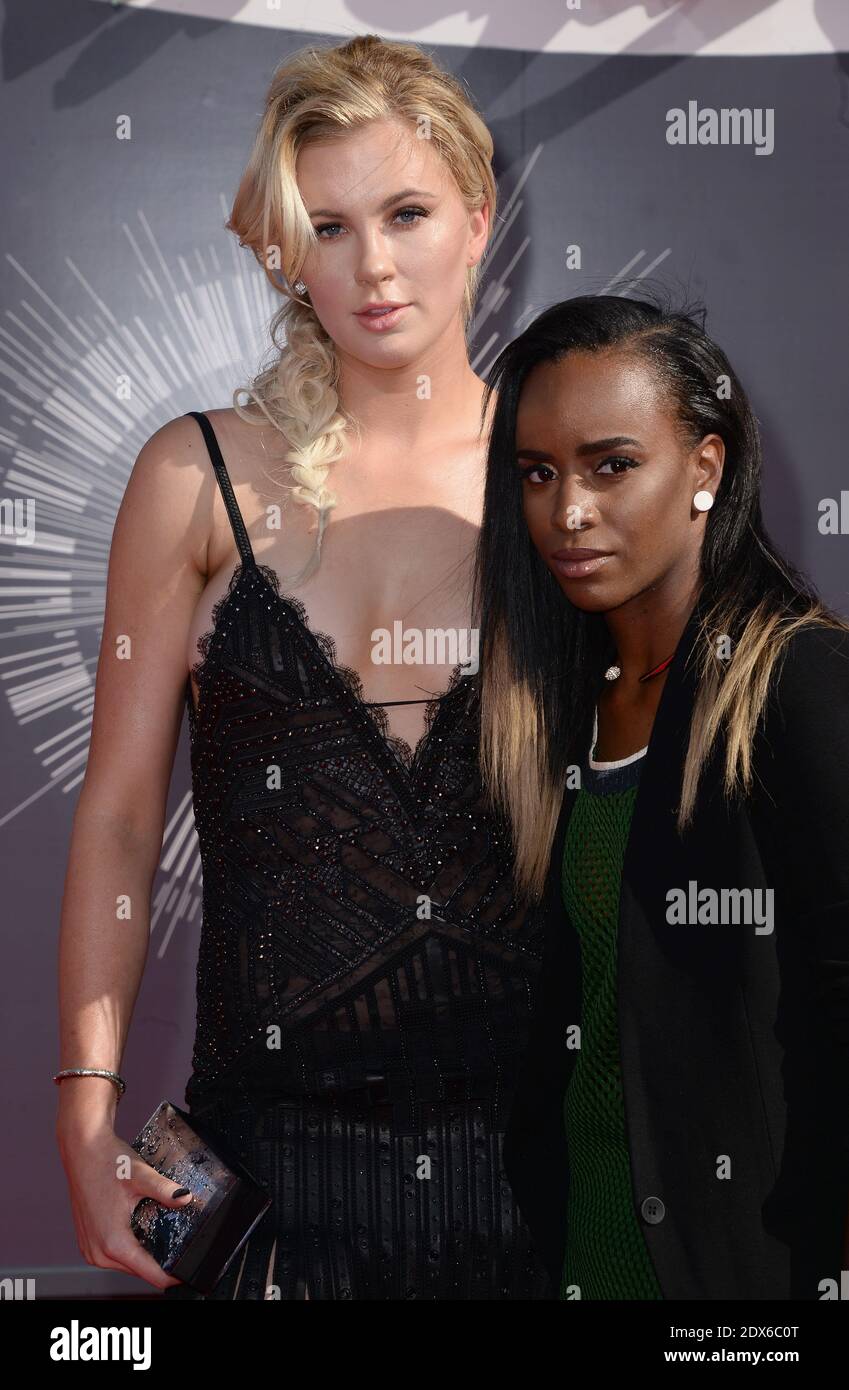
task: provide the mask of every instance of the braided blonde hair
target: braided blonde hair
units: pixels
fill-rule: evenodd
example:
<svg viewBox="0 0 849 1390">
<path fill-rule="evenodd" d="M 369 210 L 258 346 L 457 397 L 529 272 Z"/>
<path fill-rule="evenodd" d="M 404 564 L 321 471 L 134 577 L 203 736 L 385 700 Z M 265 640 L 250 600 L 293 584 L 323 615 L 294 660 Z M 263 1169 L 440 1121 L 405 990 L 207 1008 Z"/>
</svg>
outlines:
<svg viewBox="0 0 849 1390">
<path fill-rule="evenodd" d="M 290 585 L 306 579 L 319 565 L 322 535 L 337 496 L 326 486 L 330 465 L 342 455 L 349 426 L 360 432 L 359 421 L 341 406 L 337 393 L 338 361 L 334 345 L 308 302 L 290 291 L 317 237 L 298 189 L 295 171 L 299 151 L 317 140 L 337 137 L 377 119 L 401 119 L 416 133 L 425 119 L 428 135 L 454 179 L 469 211 L 490 205 L 488 243 L 494 229 L 497 189 L 492 169 L 493 140 L 463 83 L 442 69 L 417 46 L 364 35 L 337 46 L 310 45 L 289 56 L 274 72 L 254 146 L 226 225 L 253 252 L 276 292 L 284 294 L 284 302 L 269 327 L 276 353 L 271 364 L 233 394 L 233 409 L 246 422 L 265 427 L 265 421 L 238 400 L 241 393 L 251 397 L 265 417 L 285 436 L 288 447 L 282 458 L 294 482 L 288 487 L 293 499 L 319 513 L 314 552 L 298 575 L 287 577 Z M 467 267 L 462 316 L 466 332 L 472 316 L 480 274 L 480 264 Z M 283 244 L 274 244 L 275 232 Z"/>
</svg>

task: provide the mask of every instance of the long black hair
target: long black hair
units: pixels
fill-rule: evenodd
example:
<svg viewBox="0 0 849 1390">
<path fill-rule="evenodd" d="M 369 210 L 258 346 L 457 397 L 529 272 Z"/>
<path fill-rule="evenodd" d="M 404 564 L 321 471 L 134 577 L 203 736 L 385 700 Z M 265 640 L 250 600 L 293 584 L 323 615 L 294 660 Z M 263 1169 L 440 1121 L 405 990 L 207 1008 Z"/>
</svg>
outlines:
<svg viewBox="0 0 849 1390">
<path fill-rule="evenodd" d="M 722 477 L 706 525 L 700 560 L 699 610 L 704 613 L 694 650 L 698 660 L 697 688 L 677 824 L 681 832 L 692 817 L 699 777 L 720 727 L 726 731 L 725 788 L 728 795 L 751 785 L 751 745 L 776 659 L 793 630 L 809 622 L 849 630 L 849 624 L 826 608 L 812 584 L 778 552 L 764 528 L 760 499 L 762 453 L 757 423 L 744 389 L 723 350 L 705 333 L 703 306 L 676 308 L 642 299 L 611 295 L 582 295 L 547 308 L 496 358 L 486 382 L 482 419 L 497 391 L 491 422 L 483 515 L 475 565 L 473 606 L 479 617 L 481 646 L 481 770 L 490 796 L 508 812 L 515 842 L 517 883 L 533 899 L 541 894 L 568 767 L 578 764 L 591 736 L 594 707 L 616 650 L 602 613 L 585 613 L 570 603 L 532 543 L 522 509 L 521 482 L 515 464 L 516 417 L 527 374 L 541 363 L 556 362 L 573 351 L 592 352 L 618 345 L 651 364 L 665 389 L 683 439 L 692 448 L 708 433 L 718 433 L 726 447 Z M 730 661 L 717 652 L 718 637 L 727 639 Z"/>
</svg>

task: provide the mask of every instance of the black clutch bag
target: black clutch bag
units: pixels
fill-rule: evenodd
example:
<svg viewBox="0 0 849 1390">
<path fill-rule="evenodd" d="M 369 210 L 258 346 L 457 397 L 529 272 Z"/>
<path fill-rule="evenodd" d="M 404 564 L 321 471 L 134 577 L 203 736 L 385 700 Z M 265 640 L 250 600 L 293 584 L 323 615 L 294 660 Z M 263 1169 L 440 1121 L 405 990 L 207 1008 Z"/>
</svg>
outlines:
<svg viewBox="0 0 849 1390">
<path fill-rule="evenodd" d="M 211 1292 L 272 1202 L 268 1195 L 219 1136 L 210 1133 L 200 1121 L 166 1100 L 161 1103 L 131 1145 L 144 1161 L 174 1182 L 174 1186 L 189 1188 L 193 1199 L 179 1208 L 166 1208 L 151 1198 L 143 1198 L 132 1212 L 131 1227 L 139 1241 L 165 1271 L 205 1296 Z"/>
</svg>

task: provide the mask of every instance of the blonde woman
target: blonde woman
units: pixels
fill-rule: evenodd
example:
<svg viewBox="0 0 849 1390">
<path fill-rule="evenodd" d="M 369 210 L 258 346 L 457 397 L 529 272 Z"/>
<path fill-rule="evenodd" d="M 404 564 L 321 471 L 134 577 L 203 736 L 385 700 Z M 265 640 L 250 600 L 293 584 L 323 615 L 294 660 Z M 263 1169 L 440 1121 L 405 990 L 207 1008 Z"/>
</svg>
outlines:
<svg viewBox="0 0 849 1390">
<path fill-rule="evenodd" d="M 193 1068 L 185 1099 L 268 1190 L 273 1205 L 216 1287 L 214 1299 L 518 1299 L 554 1296 L 501 1170 L 500 1150 L 540 952 L 538 929 L 513 891 L 511 839 L 483 796 L 477 766 L 477 676 L 470 608 L 471 566 L 483 494 L 482 383 L 468 361 L 466 334 L 496 206 L 491 137 L 461 85 L 414 46 L 367 38 L 299 51 L 276 70 L 251 158 L 227 225 L 255 254 L 283 298 L 272 329 L 277 351 L 240 404 L 172 419 L 143 446 L 115 523 L 89 764 L 75 819 L 61 932 L 62 1069 L 99 1068 L 117 1076 L 145 957 L 150 882 L 157 865 L 174 751 L 186 703 L 204 891 Z M 115 1132 L 118 1080 L 88 1075 L 61 1079 L 58 1131 L 81 1249 L 91 1264 L 133 1272 L 174 1297 L 199 1296 L 164 1273 L 134 1239 L 129 1217 L 144 1195 L 174 1207 L 189 1201 L 140 1160 L 120 1182 L 114 1164 L 129 1144 Z M 113 921 L 119 893 L 133 900 L 132 923 Z M 117 635 L 132 637 L 132 660 L 115 659 Z"/>
<path fill-rule="evenodd" d="M 756 420 L 734 368 L 694 314 L 626 296 L 582 296 L 548 308 L 500 355 L 487 384 L 497 394 L 480 547 L 482 622 L 481 768 L 493 795 L 510 809 L 519 884 L 544 901 L 547 924 L 541 991 L 504 1149 L 508 1176 L 563 1300 L 784 1299 L 834 1297 L 849 1251 L 849 622 L 832 611 L 770 541 L 760 513 L 761 450 Z"/>
</svg>

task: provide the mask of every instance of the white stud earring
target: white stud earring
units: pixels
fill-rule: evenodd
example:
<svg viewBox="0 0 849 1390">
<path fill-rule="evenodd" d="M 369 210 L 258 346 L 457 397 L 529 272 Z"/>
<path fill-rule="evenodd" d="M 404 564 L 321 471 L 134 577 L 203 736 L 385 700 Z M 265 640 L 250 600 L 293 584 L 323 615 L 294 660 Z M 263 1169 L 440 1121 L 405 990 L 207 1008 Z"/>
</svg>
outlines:
<svg viewBox="0 0 849 1390">
<path fill-rule="evenodd" d="M 307 288 L 305 284 L 300 279 L 294 283 L 294 288 L 297 293 L 302 295 L 307 292 Z"/>
<path fill-rule="evenodd" d="M 698 490 L 693 497 L 693 506 L 698 510 L 703 512 L 710 510 L 714 502 L 714 496 L 707 490 Z"/>
</svg>

